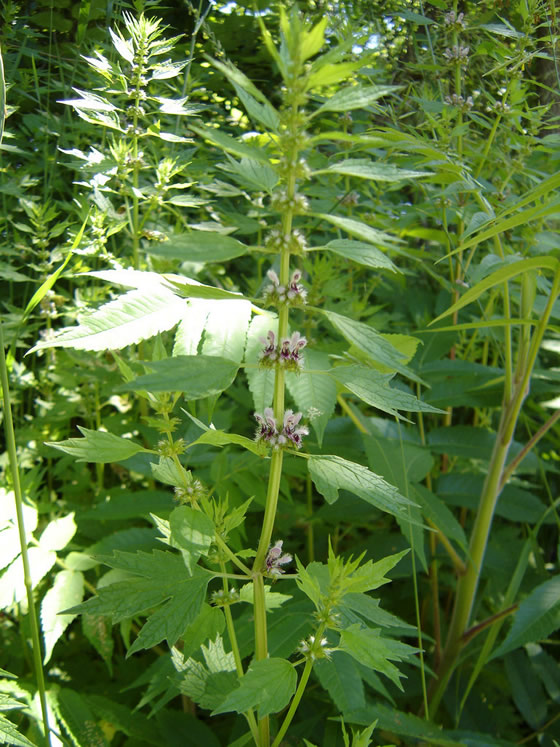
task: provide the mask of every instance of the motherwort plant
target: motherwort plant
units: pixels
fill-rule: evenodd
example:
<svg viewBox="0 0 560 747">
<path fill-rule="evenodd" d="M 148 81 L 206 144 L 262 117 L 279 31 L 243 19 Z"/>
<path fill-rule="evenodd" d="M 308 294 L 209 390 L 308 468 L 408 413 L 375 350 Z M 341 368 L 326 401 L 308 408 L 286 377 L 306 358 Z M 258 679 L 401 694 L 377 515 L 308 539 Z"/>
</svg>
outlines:
<svg viewBox="0 0 560 747">
<path fill-rule="evenodd" d="M 305 192 L 319 178 L 337 194 L 341 177 L 392 182 L 421 177 L 422 173 L 377 163 L 371 153 L 390 142 L 382 136 L 353 135 L 337 129 L 340 116 L 372 106 L 395 91 L 393 86 L 359 85 L 353 78 L 363 63 L 345 60 L 349 43 L 334 46 L 321 56 L 328 21 L 309 26 L 295 13 L 281 13 L 279 47 L 262 24 L 262 35 L 282 79 L 277 107 L 239 70 L 224 60 L 209 61 L 231 83 L 257 131 L 241 140 L 201 120 L 188 127 L 224 161 L 218 165 L 245 189 L 258 188 L 260 241 L 253 247 L 227 235 L 225 224 L 199 225 L 178 236 L 169 225 L 154 251 L 150 243 L 153 230 L 161 231 L 163 221 L 154 219 L 157 204 L 196 205 L 196 198 L 167 199 L 164 186 L 141 184 L 144 168 L 139 141 L 155 132 L 153 125 L 142 131 L 146 102 L 155 101 L 140 66 L 143 29 L 153 55 L 168 51 L 154 22 L 125 20 L 129 35 L 111 34 L 118 53 L 137 72 L 125 90 L 133 92 L 132 124 L 123 128 L 118 108 L 102 96 L 85 94 L 71 103 L 86 120 L 122 133 L 110 148 L 122 167 L 90 182 L 99 199 L 117 173 L 123 179 L 106 194 L 121 194 L 129 220 L 134 268 L 90 273 L 129 289 L 38 346 L 109 351 L 125 381 L 115 391 L 126 400 L 135 391 L 144 403 L 141 420 L 130 433 L 81 428 L 82 436 L 49 444 L 88 463 L 123 462 L 150 487 L 157 482 L 173 488 L 177 504 L 153 509 L 150 517 L 159 535 L 156 550 L 112 547 L 91 562 L 113 568 L 91 598 L 64 611 L 68 625 L 76 614 L 131 626 L 137 636 L 128 645 L 128 655 L 167 643 L 165 676 L 154 672 L 154 693 L 160 686 L 217 715 L 232 712 L 244 715 L 251 740 L 260 747 L 278 746 L 291 725 L 313 671 L 327 690 L 351 660 L 381 693 L 386 690 L 373 672 L 381 672 L 401 689 L 400 675 L 393 662 L 408 659 L 418 651 L 394 637 L 408 626 L 380 610 L 369 592 L 388 582 L 386 575 L 408 550 L 376 560 L 342 559 L 329 543 L 327 563 L 303 563 L 296 555 L 297 535 L 278 537 L 278 504 L 288 475 L 296 474 L 306 486 L 310 518 L 319 493 L 331 505 L 343 490 L 364 501 L 373 515 L 395 515 L 407 539 L 423 522 L 416 504 L 363 464 L 321 451 L 324 431 L 337 402 L 356 420 L 349 396 L 399 418 L 397 410 L 439 412 L 404 389 L 389 386 L 396 373 L 419 380 L 407 364 L 416 341 L 401 335 L 395 344 L 365 323 L 334 310 L 323 300 L 319 308 L 308 303 L 324 295 L 313 284 L 314 256 L 339 257 L 378 272 L 397 272 L 388 254 L 399 246 L 398 239 L 363 220 L 335 215 L 324 198 L 311 201 Z M 186 264 L 178 273 L 158 272 L 158 256 L 211 263 L 245 255 L 268 266 L 253 297 L 187 277 Z M 220 427 L 224 391 L 238 394 L 244 370 L 254 404 L 235 432 Z M 352 346 L 332 356 L 314 331 L 326 322 Z M 219 471 L 223 463 L 226 475 L 242 471 L 261 477 L 253 494 L 241 491 Z M 117 350 L 152 338 L 157 341 L 141 348 L 141 360 L 121 357 Z M 289 625 L 281 642 L 270 626 L 277 614 L 288 615 Z M 99 55 L 89 60 L 105 75 L 116 74 L 117 67 Z M 182 69 L 170 62 L 151 71 L 152 82 Z M 350 145 L 360 158 L 338 157 L 338 140 Z M 147 250 L 152 270 L 145 270 L 140 257 Z M 185 114 L 185 101 L 178 101 L 175 113 Z M 171 355 L 165 344 L 175 328 Z M 204 185 L 218 193 L 224 182 Z M 175 172 L 178 160 L 172 161 L 166 173 Z M 326 132 L 314 134 L 320 120 Z"/>
</svg>

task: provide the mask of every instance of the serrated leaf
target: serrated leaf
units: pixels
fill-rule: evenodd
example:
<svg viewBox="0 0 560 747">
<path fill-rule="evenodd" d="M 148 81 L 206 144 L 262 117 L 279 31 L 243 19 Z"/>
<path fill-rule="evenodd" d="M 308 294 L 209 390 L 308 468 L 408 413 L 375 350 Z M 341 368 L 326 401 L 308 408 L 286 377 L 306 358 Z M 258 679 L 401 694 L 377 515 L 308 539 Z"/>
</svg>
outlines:
<svg viewBox="0 0 560 747">
<path fill-rule="evenodd" d="M 61 688 L 56 694 L 57 707 L 56 707 L 57 715 L 70 735 L 76 745 L 90 745 L 95 744 L 96 747 L 109 747 L 109 743 L 106 738 L 87 702 L 82 696 L 69 688 Z"/>
<path fill-rule="evenodd" d="M 144 364 L 156 372 L 141 376 L 128 383 L 121 385 L 119 391 L 182 392 L 187 400 L 195 400 L 219 394 L 229 387 L 235 378 L 238 370 L 238 364 L 233 361 L 217 356 L 196 355 L 186 356 L 182 355 L 160 361 L 146 362 Z"/>
<path fill-rule="evenodd" d="M 442 533 L 446 537 L 455 541 L 466 551 L 468 545 L 464 530 L 453 514 L 441 499 L 421 484 L 410 486 L 411 494 L 411 498 L 420 506 L 425 517 L 431 521 Z"/>
<path fill-rule="evenodd" d="M 339 332 L 353 345 L 368 356 L 372 362 L 381 364 L 393 371 L 397 371 L 412 380 L 423 383 L 421 379 L 401 362 L 407 357 L 381 335 L 368 325 L 351 319 L 331 311 L 320 310 Z"/>
<path fill-rule="evenodd" d="M 189 559 L 187 566 L 191 572 L 194 565 L 202 555 L 207 556 L 215 534 L 214 525 L 210 518 L 200 511 L 188 506 L 179 506 L 170 513 L 169 521 L 173 545 L 186 552 L 185 562 Z"/>
<path fill-rule="evenodd" d="M 248 252 L 248 246 L 233 238 L 220 233 L 208 231 L 194 231 L 188 233 L 180 234 L 173 234 L 165 241 L 157 243 L 151 241 L 147 247 L 148 254 L 180 260 L 184 262 L 195 262 L 199 263 L 222 262 L 242 256 Z"/>
<path fill-rule="evenodd" d="M 320 249 L 331 251 L 336 254 L 365 266 L 376 269 L 380 268 L 389 270 L 395 273 L 399 271 L 392 261 L 382 252 L 370 244 L 346 239 L 340 239 L 331 241 Z"/>
<path fill-rule="evenodd" d="M 380 510 L 409 520 L 408 506 L 415 505 L 399 493 L 397 489 L 362 465 L 346 460 L 334 455 L 318 456 L 314 455 L 308 458 L 308 468 L 313 481 L 317 489 L 330 504 L 337 500 L 339 489 L 348 490 Z"/>
<path fill-rule="evenodd" d="M 363 681 L 358 668 L 353 658 L 344 652 L 340 651 L 334 651 L 330 660 L 320 659 L 314 664 L 314 670 L 322 687 L 328 692 L 338 710 L 344 714 L 348 712 L 365 706 L 365 695 Z"/>
<path fill-rule="evenodd" d="M 264 585 L 265 595 L 265 606 L 267 610 L 272 610 L 280 607 L 292 597 L 291 595 L 284 594 L 277 592 L 273 592 L 270 585 Z M 254 586 L 251 582 L 243 585 L 239 590 L 239 601 L 254 604 Z"/>
<path fill-rule="evenodd" d="M 321 65 L 308 77 L 306 85 L 306 90 L 313 90 L 325 86 L 329 86 L 349 78 L 353 72 L 357 70 L 362 66 L 360 62 L 344 62 L 340 63 L 326 63 Z"/>
<path fill-rule="evenodd" d="M 202 284 L 197 281 L 187 278 L 177 279 L 177 276 L 171 275 L 163 275 L 162 277 L 166 280 L 173 289 L 176 294 L 186 298 L 213 300 L 227 300 L 248 301 L 242 294 L 228 291 L 215 287 Z"/>
<path fill-rule="evenodd" d="M 96 311 L 86 316 L 82 317 L 78 326 L 63 329 L 56 333 L 53 339 L 39 342 L 29 352 L 52 347 L 67 347 L 76 349 L 101 351 L 119 349 L 152 337 L 158 333 L 171 329 L 182 319 L 185 313 L 185 303 L 170 291 L 160 287 L 148 290 L 143 289 L 133 290 L 106 304 Z"/>
<path fill-rule="evenodd" d="M 102 615 L 82 614 L 82 631 L 86 637 L 99 654 L 105 663 L 111 676 L 113 671 L 112 662 L 112 656 L 114 648 L 114 641 L 112 636 L 111 623 L 107 617 Z"/>
<path fill-rule="evenodd" d="M 28 740 L 16 727 L 12 722 L 0 714 L 0 736 L 4 744 L 13 745 L 20 747 L 36 747 L 33 743 Z M 19 704 L 21 708 L 24 705 Z"/>
<path fill-rule="evenodd" d="M 330 370 L 333 378 L 366 403 L 382 411 L 401 419 L 407 420 L 396 411 L 403 410 L 409 412 L 420 412 L 445 413 L 445 411 L 434 407 L 401 390 L 389 387 L 390 375 L 383 375 L 365 366 L 354 365 L 350 366 L 340 366 Z"/>
<path fill-rule="evenodd" d="M 98 588 L 98 594 L 85 602 L 64 612 L 81 614 L 106 615 L 111 617 L 113 624 L 147 611 L 157 606 L 156 612 L 151 613 L 127 655 L 145 648 L 150 648 L 165 639 L 173 646 L 184 630 L 198 615 L 206 594 L 206 588 L 213 575 L 195 566 L 190 575 L 181 556 L 170 552 L 155 551 L 150 554 L 144 553 L 120 553 L 107 559 L 111 564 L 132 571 L 135 575 L 126 580 Z"/>
<path fill-rule="evenodd" d="M 351 235 L 377 246 L 398 251 L 401 240 L 397 237 L 373 228 L 364 222 L 353 219 L 340 216 L 321 213 L 313 215 L 328 222 Z"/>
<path fill-rule="evenodd" d="M 204 603 L 198 615 L 192 623 L 186 627 L 185 631 L 182 637 L 184 643 L 183 650 L 183 654 L 186 658 L 197 652 L 204 643 L 209 640 L 213 641 L 223 633 L 226 624 L 224 614 L 220 608 Z"/>
<path fill-rule="evenodd" d="M 499 657 L 530 642 L 537 642 L 548 637 L 552 633 L 560 628 L 560 573 L 539 585 L 523 600 L 514 616 L 513 623 L 509 632 L 502 644 L 495 650 L 491 658 Z"/>
<path fill-rule="evenodd" d="M 524 649 L 509 653 L 505 658 L 505 670 L 512 697 L 519 711 L 532 730 L 537 730 L 543 726 L 547 720 L 548 712 L 546 694 L 537 675 L 533 670 L 529 659 Z"/>
<path fill-rule="evenodd" d="M 96 431 L 83 427 L 77 426 L 84 438 L 73 438 L 58 442 L 45 442 L 45 444 L 71 455 L 79 462 L 104 463 L 120 462 L 145 450 L 142 446 L 131 440 L 122 438 L 104 431 Z"/>
<path fill-rule="evenodd" d="M 26 589 L 22 559 L 17 556 L 0 578 L 0 610 L 19 603 L 26 609 Z M 49 571 L 56 561 L 56 555 L 55 551 L 45 550 L 40 547 L 33 546 L 28 548 L 28 555 L 30 567 L 32 589 L 38 584 Z"/>
<path fill-rule="evenodd" d="M 295 669 L 288 660 L 276 658 L 270 658 L 259 661 L 253 661 L 245 675 L 239 681 L 239 687 L 227 696 L 219 708 L 215 709 L 213 713 L 217 714 L 232 711 L 239 713 L 245 712 L 252 708 L 257 708 L 259 720 L 270 714 L 279 712 L 287 705 L 296 688 L 297 676 Z"/>
<path fill-rule="evenodd" d="M 62 610 L 78 604 L 82 601 L 84 592 L 84 578 L 82 573 L 78 571 L 64 570 L 56 574 L 53 586 L 46 593 L 41 604 L 41 626 L 43 634 L 45 648 L 44 663 L 49 661 L 55 644 L 76 616 L 75 614 L 57 614 Z"/>
<path fill-rule="evenodd" d="M 223 151 L 242 157 L 243 157 L 266 163 L 270 162 L 264 151 L 248 145 L 241 141 L 237 140 L 215 128 L 206 127 L 191 124 L 189 127 L 200 136 L 213 144 Z"/>
<path fill-rule="evenodd" d="M 347 159 L 330 165 L 327 168 L 314 171 L 313 175 L 329 173 L 336 173 L 379 182 L 397 182 L 406 179 L 412 179 L 430 175 L 430 172 L 417 171 L 405 169 L 399 169 L 395 165 L 381 162 L 374 162 L 367 159 Z"/>
<path fill-rule="evenodd" d="M 325 111 L 349 111 L 355 109 L 361 109 L 370 105 L 382 97 L 401 89 L 401 86 L 349 86 L 337 92 L 314 112 L 313 116 Z"/>
<path fill-rule="evenodd" d="M 356 624 L 341 631 L 338 648 L 352 656 L 357 661 L 366 666 L 387 676 L 401 690 L 403 689 L 400 680 L 401 675 L 396 667 L 390 660 L 402 661 L 414 654 L 417 650 L 397 641 L 381 638 L 379 629 L 363 628 Z"/>
<path fill-rule="evenodd" d="M 263 163 L 253 159 L 247 158 L 243 158 L 238 162 L 230 158 L 228 164 L 222 164 L 221 168 L 234 175 L 234 178 L 242 187 L 260 191 L 265 191 L 271 194 L 279 179 L 277 173 L 272 169 L 268 163 Z"/>
<path fill-rule="evenodd" d="M 238 445 L 259 456 L 263 456 L 266 452 L 262 445 L 253 440 L 235 433 L 228 433 L 220 430 L 208 429 L 195 441 L 188 445 L 189 448 L 195 445 L 204 444 L 212 445 L 220 447 L 232 444 Z"/>
<path fill-rule="evenodd" d="M 280 118 L 278 113 L 274 107 L 265 99 L 261 104 L 249 93 L 234 82 L 233 84 L 236 92 L 240 100 L 250 117 L 264 125 L 269 130 L 277 133 L 280 125 Z"/>
<path fill-rule="evenodd" d="M 552 271 L 557 271 L 559 264 L 558 260 L 550 256 L 545 256 L 541 257 L 535 257 L 526 259 L 506 265 L 485 278 L 473 287 L 468 289 L 458 301 L 437 317 L 429 324 L 434 324 L 440 320 L 452 314 L 478 299 L 482 294 L 491 288 L 529 271 L 539 269 L 548 269 Z"/>
<path fill-rule="evenodd" d="M 251 305 L 249 301 L 222 301 L 211 305 L 204 329 L 204 339 L 201 350 L 202 354 L 208 356 L 220 356 L 236 363 L 241 363 L 246 343 L 246 338 L 251 315 Z"/>
<path fill-rule="evenodd" d="M 316 434 L 319 445 L 321 445 L 325 429 L 335 409 L 337 394 L 336 385 L 326 373 L 319 373 L 330 369 L 330 362 L 328 354 L 306 348 L 303 369 L 299 374 L 289 372 L 286 376 L 286 385 L 296 404 L 298 410 L 302 411 L 309 419 Z"/>
<path fill-rule="evenodd" d="M 76 531 L 77 527 L 74 518 L 74 511 L 66 516 L 54 520 L 49 523 L 41 535 L 40 540 L 40 546 L 45 550 L 61 550 L 70 542 Z"/>
</svg>

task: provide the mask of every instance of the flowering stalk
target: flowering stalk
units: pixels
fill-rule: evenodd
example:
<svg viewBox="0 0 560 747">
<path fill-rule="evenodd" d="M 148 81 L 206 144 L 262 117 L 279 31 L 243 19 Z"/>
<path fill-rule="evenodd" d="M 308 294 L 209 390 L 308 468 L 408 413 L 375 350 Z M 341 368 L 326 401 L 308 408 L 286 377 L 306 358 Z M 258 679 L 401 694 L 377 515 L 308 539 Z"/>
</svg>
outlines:
<svg viewBox="0 0 560 747">
<path fill-rule="evenodd" d="M 305 243 L 299 232 L 293 230 L 293 217 L 307 209 L 307 201 L 297 190 L 298 179 L 306 176 L 305 163 L 298 157 L 306 139 L 302 132 L 305 119 L 298 109 L 305 100 L 305 81 L 301 76 L 303 63 L 297 32 L 292 39 L 286 40 L 289 48 L 291 60 L 283 74 L 286 86 L 285 101 L 281 117 L 282 130 L 279 142 L 282 153 L 278 168 L 284 187 L 273 196 L 272 205 L 282 216 L 280 229 L 273 232 L 269 245 L 273 244 L 280 252 L 280 274 L 271 270 L 268 275 L 271 284 L 265 291 L 265 301 L 278 307 L 278 348 L 274 335 L 269 333 L 260 363 L 275 369 L 273 406 L 257 417 L 259 428 L 256 436 L 272 445 L 269 476 L 263 524 L 253 568 L 255 628 L 255 658 L 259 661 L 268 657 L 264 580 L 265 575 L 279 575 L 282 570 L 279 566 L 288 561 L 286 555 L 282 555 L 282 543 L 271 546 L 282 472 L 284 446 L 301 447 L 301 436 L 307 434 L 307 429 L 299 424 L 302 415 L 285 410 L 285 370 L 298 370 L 300 365 L 300 352 L 307 342 L 299 334 L 289 335 L 289 311 L 291 305 L 300 305 L 305 302 L 305 291 L 300 284 L 301 271 L 290 271 L 291 251 L 299 252 Z M 259 747 L 268 747 L 270 740 L 268 716 L 259 720 Z"/>
</svg>

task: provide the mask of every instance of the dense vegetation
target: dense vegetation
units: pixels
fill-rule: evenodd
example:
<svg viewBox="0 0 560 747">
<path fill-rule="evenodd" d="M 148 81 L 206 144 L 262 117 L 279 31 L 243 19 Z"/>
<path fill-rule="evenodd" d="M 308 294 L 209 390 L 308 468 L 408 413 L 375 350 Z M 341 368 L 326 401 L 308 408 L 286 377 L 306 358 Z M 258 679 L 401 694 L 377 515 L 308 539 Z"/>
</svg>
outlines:
<svg viewBox="0 0 560 747">
<path fill-rule="evenodd" d="M 5 444 L 0 469 L 0 734 L 6 744 L 98 746 L 389 745 L 555 745 L 560 742 L 558 640 L 560 624 L 559 475 L 560 206 L 559 19 L 553 1 L 330 0 L 191 3 L 5 0 L 0 38 L 6 115 L 0 153 L 2 317 L 0 339 Z"/>
</svg>

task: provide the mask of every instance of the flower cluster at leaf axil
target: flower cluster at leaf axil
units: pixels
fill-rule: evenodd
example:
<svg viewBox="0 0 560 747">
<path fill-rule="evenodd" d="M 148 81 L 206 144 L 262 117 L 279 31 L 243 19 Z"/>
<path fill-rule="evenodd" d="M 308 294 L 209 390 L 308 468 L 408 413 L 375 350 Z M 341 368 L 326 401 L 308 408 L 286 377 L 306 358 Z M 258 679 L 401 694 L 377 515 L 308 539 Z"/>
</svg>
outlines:
<svg viewBox="0 0 560 747">
<path fill-rule="evenodd" d="M 302 349 L 306 346 L 307 340 L 297 331 L 292 334 L 290 338 L 284 338 L 278 346 L 276 343 L 276 337 L 274 331 L 268 331 L 266 339 L 261 337 L 261 341 L 266 344 L 259 357 L 259 365 L 264 368 L 272 368 L 279 365 L 287 370 L 298 372 L 302 369 L 304 359 L 301 353 Z"/>
<path fill-rule="evenodd" d="M 265 562 L 266 572 L 274 576 L 281 576 L 285 571 L 281 566 L 291 563 L 293 558 L 289 553 L 283 553 L 283 540 L 278 540 L 269 550 Z"/>
<path fill-rule="evenodd" d="M 291 410 L 287 410 L 284 415 L 281 429 L 279 429 L 271 407 L 264 409 L 264 414 L 255 413 L 254 416 L 258 423 L 256 435 L 257 441 L 262 441 L 267 443 L 275 449 L 287 447 L 292 445 L 299 449 L 302 447 L 302 436 L 308 435 L 309 431 L 306 426 L 298 426 L 302 417 L 302 413 L 295 413 Z"/>
<path fill-rule="evenodd" d="M 281 284 L 277 274 L 274 270 L 270 269 L 267 273 L 267 277 L 272 283 L 266 287 L 264 291 L 265 300 L 267 304 L 280 304 L 301 305 L 305 303 L 307 292 L 305 288 L 300 283 L 302 276 L 301 271 L 295 270 L 292 274 L 289 282 L 287 286 Z"/>
</svg>

